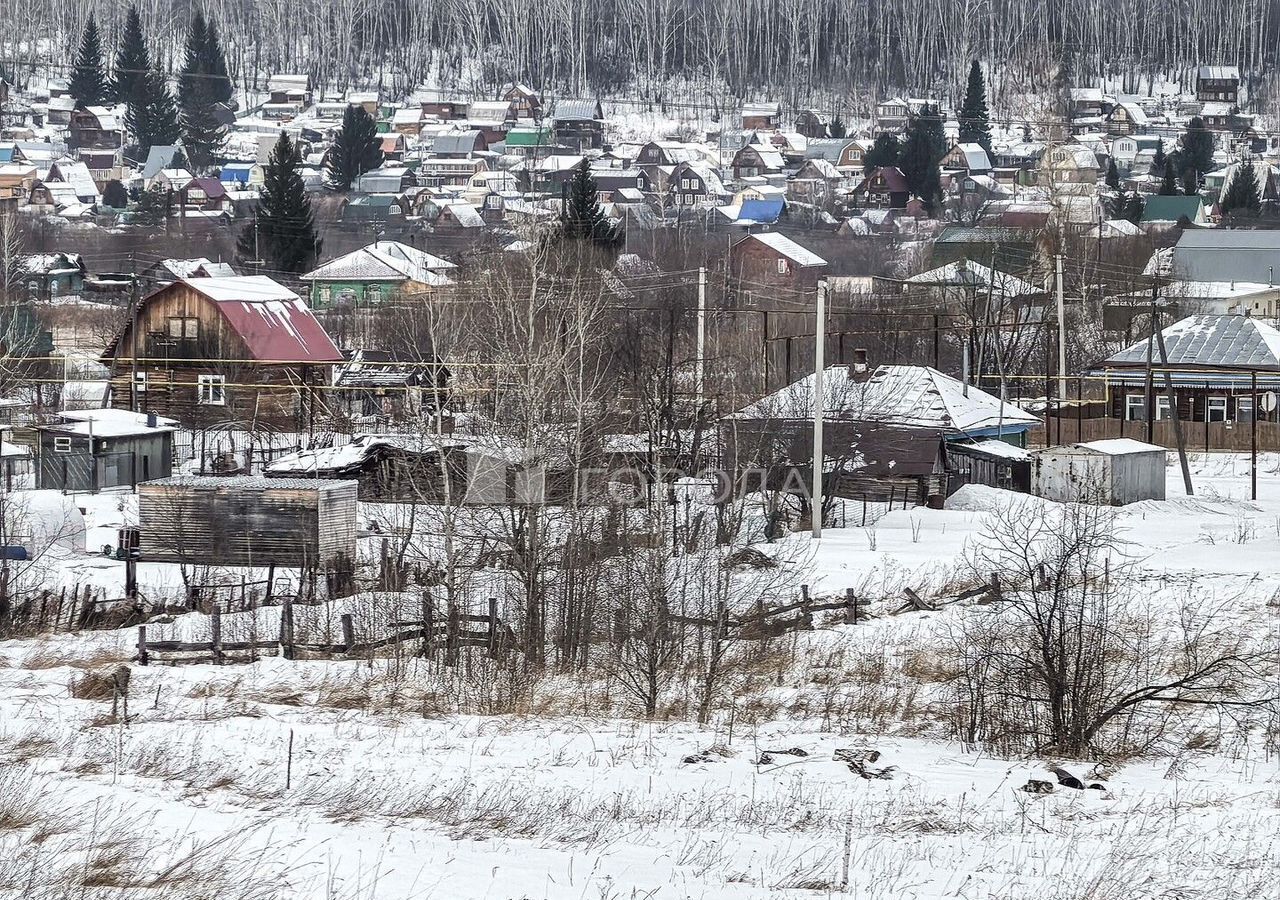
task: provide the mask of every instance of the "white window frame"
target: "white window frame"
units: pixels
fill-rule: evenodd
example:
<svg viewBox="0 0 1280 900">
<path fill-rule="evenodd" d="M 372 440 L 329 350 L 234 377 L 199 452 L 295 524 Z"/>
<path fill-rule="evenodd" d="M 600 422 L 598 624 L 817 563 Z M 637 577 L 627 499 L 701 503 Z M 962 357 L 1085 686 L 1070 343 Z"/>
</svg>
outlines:
<svg viewBox="0 0 1280 900">
<path fill-rule="evenodd" d="M 1205 421 L 1208 423 L 1227 421 L 1228 399 L 1226 396 L 1211 396 L 1206 399 L 1206 416 Z M 1214 417 L 1218 415 L 1221 417 Z"/>
<path fill-rule="evenodd" d="M 1236 409 L 1235 420 L 1239 422 L 1251 422 L 1254 416 L 1254 399 L 1250 396 L 1236 397 Z"/>
<path fill-rule="evenodd" d="M 777 261 L 777 270 L 778 274 L 783 275 L 787 274 L 789 270 L 788 261 L 784 258 L 779 258 Z"/>
<path fill-rule="evenodd" d="M 1158 421 L 1168 420 L 1172 418 L 1170 405 L 1168 396 L 1165 394 L 1157 394 L 1155 400 L 1155 420 Z"/>
<path fill-rule="evenodd" d="M 133 384 L 135 392 L 140 393 L 146 393 L 148 386 L 148 373 L 145 371 L 136 371 L 133 376 Z"/>
<path fill-rule="evenodd" d="M 1145 394 L 1139 393 L 1128 393 L 1125 397 L 1125 421 L 1141 421 L 1146 419 L 1146 399 Z"/>
<path fill-rule="evenodd" d="M 226 379 L 225 375 L 209 374 L 200 374 L 198 378 L 198 386 L 197 401 L 199 405 L 222 406 L 226 405 Z"/>
<path fill-rule="evenodd" d="M 70 453 L 72 449 L 72 439 L 68 436 L 54 436 L 53 450 L 57 453 Z"/>
</svg>

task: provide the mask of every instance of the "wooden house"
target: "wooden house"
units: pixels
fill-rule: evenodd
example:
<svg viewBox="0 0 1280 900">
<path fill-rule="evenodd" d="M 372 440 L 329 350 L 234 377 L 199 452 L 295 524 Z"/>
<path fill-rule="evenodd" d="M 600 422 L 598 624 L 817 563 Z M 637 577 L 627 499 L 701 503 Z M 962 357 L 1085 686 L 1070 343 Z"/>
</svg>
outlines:
<svg viewBox="0 0 1280 900">
<path fill-rule="evenodd" d="M 180 188 L 178 192 L 179 205 L 185 210 L 194 210 L 208 212 L 220 211 L 228 207 L 229 203 L 225 186 L 217 177 L 201 176 L 192 179 Z"/>
<path fill-rule="evenodd" d="M 423 116 L 445 122 L 467 118 L 470 102 L 457 97 L 451 98 L 439 97 L 441 98 L 422 100 L 420 103 Z"/>
<path fill-rule="evenodd" d="M 827 273 L 829 263 L 818 255 L 778 232 L 764 232 L 750 235 L 734 244 L 730 249 L 729 264 L 734 286 L 741 295 L 775 296 L 779 291 L 797 294 L 808 294 L 815 291 L 819 280 Z"/>
<path fill-rule="evenodd" d="M 1120 102 L 1113 108 L 1107 118 L 1107 132 L 1112 135 L 1127 135 L 1140 134 L 1146 132 L 1149 126 L 1149 119 L 1146 113 L 1138 104 L 1130 102 Z"/>
<path fill-rule="evenodd" d="M 794 123 L 794 130 L 805 137 L 811 139 L 824 139 L 828 137 L 829 131 L 829 120 L 826 116 L 813 109 L 805 109 L 800 112 Z"/>
<path fill-rule="evenodd" d="M 509 104 L 513 117 L 519 119 L 540 119 L 542 114 L 542 107 L 541 100 L 536 91 L 526 85 L 520 83 L 516 83 L 509 86 L 502 96 L 502 100 Z"/>
<path fill-rule="evenodd" d="M 725 190 L 718 173 L 708 164 L 701 162 L 682 162 L 675 166 L 668 180 L 667 193 L 673 205 L 679 207 L 701 207 L 718 205 L 725 194 Z"/>
<path fill-rule="evenodd" d="M 316 309 L 325 309 L 342 304 L 354 307 L 376 306 L 403 298 L 406 294 L 423 293 L 453 283 L 445 274 L 457 268 L 453 263 L 408 245 L 394 241 L 378 241 L 334 259 L 301 276 L 301 280 L 311 285 L 311 304 Z"/>
<path fill-rule="evenodd" d="M 114 113 L 104 107 L 96 106 L 75 108 L 70 117 L 68 146 L 72 149 L 118 149 L 123 145 L 123 128 Z"/>
<path fill-rule="evenodd" d="M 863 180 L 852 189 L 852 201 L 857 206 L 866 208 L 887 209 L 904 209 L 911 195 L 904 174 L 896 167 L 879 167 L 870 172 Z"/>
<path fill-rule="evenodd" d="M 109 344 L 102 358 L 111 371 L 111 403 L 118 408 L 135 408 L 192 421 L 231 420 L 302 424 L 315 412 L 315 388 L 328 382 L 332 365 L 343 359 L 306 304 L 295 293 L 264 275 L 181 279 L 140 299 L 117 337 Z"/>
<path fill-rule="evenodd" d="M 556 102 L 551 118 L 555 136 L 555 142 L 577 153 L 602 148 L 604 141 L 604 118 L 600 102 L 596 100 L 586 99 L 564 99 Z"/>
<path fill-rule="evenodd" d="M 1220 102 L 1233 107 L 1238 104 L 1241 79 L 1239 68 L 1235 66 L 1218 66 L 1206 65 L 1198 67 L 1196 74 L 1196 98 L 1200 103 Z"/>
<path fill-rule="evenodd" d="M 731 165 L 735 179 L 741 179 L 780 174 L 785 166 L 785 160 L 781 151 L 770 145 L 747 145 L 740 149 L 733 158 Z"/>
<path fill-rule="evenodd" d="M 353 481 L 266 478 L 257 476 L 176 476 L 139 484 L 139 548 L 142 560 L 178 562 L 189 565 L 281 566 L 328 571 L 350 567 L 355 561 L 357 529 L 357 484 Z"/>
<path fill-rule="evenodd" d="M 781 121 L 779 104 L 770 102 L 763 103 L 747 103 L 743 105 L 741 113 L 742 121 L 742 129 L 747 130 L 772 130 L 780 127 Z"/>
<path fill-rule="evenodd" d="M 837 169 L 850 175 L 862 173 L 865 148 L 860 140 L 849 138 L 824 138 L 808 140 L 804 153 L 806 159 L 823 159 Z"/>
<path fill-rule="evenodd" d="M 121 409 L 90 409 L 62 412 L 61 422 L 37 426 L 37 488 L 51 490 L 96 492 L 113 488 L 134 487 L 142 481 L 168 476 L 173 469 L 175 421 Z"/>
<path fill-rule="evenodd" d="M 454 159 L 467 159 L 486 150 L 488 146 L 483 134 L 477 130 L 443 132 L 435 137 L 431 147 L 431 156 L 436 157 Z"/>
</svg>

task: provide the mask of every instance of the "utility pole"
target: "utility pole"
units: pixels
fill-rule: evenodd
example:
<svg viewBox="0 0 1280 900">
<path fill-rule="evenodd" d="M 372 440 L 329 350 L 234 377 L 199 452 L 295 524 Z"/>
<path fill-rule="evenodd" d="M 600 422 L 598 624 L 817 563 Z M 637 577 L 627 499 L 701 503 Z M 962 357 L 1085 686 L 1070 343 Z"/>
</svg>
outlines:
<svg viewBox="0 0 1280 900">
<path fill-rule="evenodd" d="M 811 518 L 812 538 L 822 538 L 823 507 L 824 443 L 823 429 L 825 414 L 825 398 L 823 381 L 825 362 L 825 323 L 827 283 L 825 279 L 818 282 L 815 330 L 815 365 L 813 411 L 814 418 L 813 433 L 813 481 Z"/>
<path fill-rule="evenodd" d="M 1146 360 L 1144 400 L 1146 427 L 1146 442 L 1154 443 L 1155 402 L 1153 369 L 1153 354 L 1157 331 L 1156 323 L 1157 317 L 1157 283 L 1153 280 L 1150 310 L 1150 322 Z"/>
<path fill-rule="evenodd" d="M 1257 501 L 1257 425 L 1258 403 L 1257 380 L 1257 371 L 1255 368 L 1251 373 L 1251 470 L 1251 499 Z"/>
<path fill-rule="evenodd" d="M 695 383 L 696 381 L 696 415 L 701 417 L 705 398 L 705 355 L 706 333 L 706 300 L 707 274 L 705 266 L 699 268 L 698 281 L 697 342 Z"/>
<path fill-rule="evenodd" d="M 1056 293 L 1058 317 L 1058 398 L 1065 397 L 1067 393 L 1066 374 L 1066 339 L 1064 289 L 1063 276 L 1063 255 L 1059 252 L 1055 258 L 1056 286 Z"/>
<path fill-rule="evenodd" d="M 1168 400 L 1185 492 L 1187 496 L 1193 496 L 1194 492 L 1176 398 L 1168 363 L 1167 351 L 1162 331 L 1155 322 L 1153 329 L 1158 342 L 1166 394 Z M 1153 298 L 1158 291 L 1158 280 L 1153 283 Z M 1254 459 L 1255 495 L 1256 499 L 1256 453 Z M 1157 305 L 1153 299 L 1153 322 L 1155 318 Z M 1255 374 L 1255 400 L 1256 404 L 1256 371 Z"/>
<path fill-rule="evenodd" d="M 131 410 L 136 413 L 140 411 L 140 399 L 138 389 L 138 348 L 139 298 L 138 279 L 134 253 L 130 250 L 129 255 L 131 276 L 131 308 L 132 312 L 131 335 L 131 384 L 130 388 Z"/>
</svg>

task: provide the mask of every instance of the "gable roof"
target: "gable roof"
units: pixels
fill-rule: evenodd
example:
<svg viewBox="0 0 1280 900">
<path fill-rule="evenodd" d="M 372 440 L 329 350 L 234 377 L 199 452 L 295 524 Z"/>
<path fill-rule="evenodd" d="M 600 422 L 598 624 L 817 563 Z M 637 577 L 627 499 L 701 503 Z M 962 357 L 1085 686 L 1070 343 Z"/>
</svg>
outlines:
<svg viewBox="0 0 1280 900">
<path fill-rule="evenodd" d="M 784 211 L 785 205 L 783 199 L 747 199 L 742 201 L 737 218 L 738 222 L 748 221 L 763 224 L 775 224 Z"/>
<path fill-rule="evenodd" d="M 141 172 L 143 179 L 148 181 L 153 178 L 163 170 L 170 168 L 174 159 L 181 150 L 177 145 L 154 145 L 149 148 L 147 157 Z"/>
<path fill-rule="evenodd" d="M 889 365 L 879 367 L 865 375 L 854 375 L 847 366 L 831 366 L 824 371 L 825 414 L 828 419 L 883 422 L 888 424 L 935 428 L 954 435 L 1000 430 L 1009 433 L 1021 431 L 1040 423 L 1038 418 L 975 387 L 969 386 L 967 396 L 961 382 L 927 366 Z M 751 405 L 731 417 L 750 419 L 813 419 L 814 375 L 810 374 Z"/>
<path fill-rule="evenodd" d="M 971 287 L 986 289 L 991 286 L 1002 295 L 1010 297 L 1026 296 L 1043 293 L 1030 283 L 1022 279 L 970 260 L 959 260 L 918 274 L 905 279 L 907 284 L 934 287 Z"/>
<path fill-rule="evenodd" d="M 595 121 L 601 119 L 601 110 L 599 101 L 590 99 L 561 99 L 556 101 L 552 117 L 553 121 Z"/>
<path fill-rule="evenodd" d="M 1178 279 L 1200 281 L 1225 281 L 1236 280 L 1266 283 L 1280 277 L 1280 230 L 1219 229 L 1191 229 L 1184 231 L 1172 251 L 1172 260 L 1168 273 Z"/>
<path fill-rule="evenodd" d="M 756 241 L 784 256 L 802 267 L 816 267 L 828 265 L 826 261 L 815 253 L 777 232 L 764 232 L 750 235 L 747 239 Z"/>
<path fill-rule="evenodd" d="M 452 282 L 437 270 L 457 268 L 453 263 L 396 241 L 379 241 L 332 260 L 301 276 L 303 281 L 398 281 L 409 280 L 435 286 L 443 286 Z"/>
<path fill-rule="evenodd" d="M 1194 315 L 1162 329 L 1169 367 L 1188 368 L 1233 369 L 1280 371 L 1280 330 L 1259 320 L 1240 315 Z M 1102 365 L 1119 367 L 1146 366 L 1148 341 L 1142 340 L 1107 358 Z"/>
<path fill-rule="evenodd" d="M 1142 222 L 1175 222 L 1185 215 L 1191 222 L 1199 219 L 1203 204 L 1201 196 L 1169 196 L 1155 195 L 1147 198 L 1141 218 Z"/>
</svg>

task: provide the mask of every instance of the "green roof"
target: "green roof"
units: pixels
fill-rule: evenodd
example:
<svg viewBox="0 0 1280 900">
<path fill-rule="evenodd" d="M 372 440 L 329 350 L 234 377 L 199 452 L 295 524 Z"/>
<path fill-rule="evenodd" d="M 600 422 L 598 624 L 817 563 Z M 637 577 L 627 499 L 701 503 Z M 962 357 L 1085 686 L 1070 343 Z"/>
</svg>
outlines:
<svg viewBox="0 0 1280 900">
<path fill-rule="evenodd" d="M 1194 221 L 1199 215 L 1203 202 L 1200 196 L 1167 196 L 1158 195 L 1147 198 L 1141 218 L 1142 222 L 1165 221 L 1177 222 L 1184 215 L 1190 220 Z"/>
<path fill-rule="evenodd" d="M 538 129 L 514 129 L 506 135 L 505 144 L 509 147 L 532 147 L 549 145 L 553 143 L 552 131 L 548 127 Z"/>
</svg>

